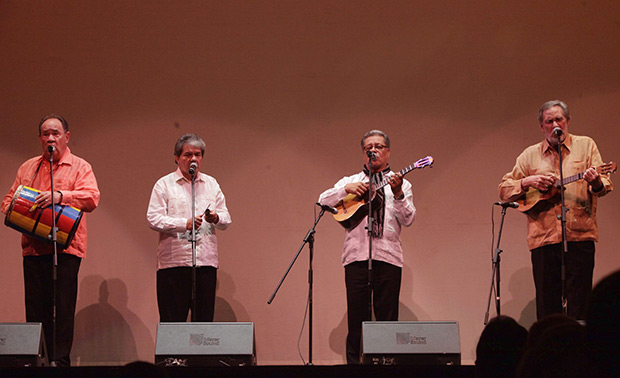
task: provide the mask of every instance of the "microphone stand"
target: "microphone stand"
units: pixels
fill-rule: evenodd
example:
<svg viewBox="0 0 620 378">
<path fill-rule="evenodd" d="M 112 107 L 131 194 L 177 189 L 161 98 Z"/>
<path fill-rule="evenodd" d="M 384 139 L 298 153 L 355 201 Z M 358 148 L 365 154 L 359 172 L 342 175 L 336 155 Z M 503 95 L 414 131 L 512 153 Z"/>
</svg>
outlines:
<svg viewBox="0 0 620 378">
<path fill-rule="evenodd" d="M 566 316 L 568 311 L 566 293 L 566 272 L 565 257 L 568 252 L 566 224 L 566 213 L 568 210 L 565 203 L 565 193 L 563 172 L 562 143 L 560 139 L 561 133 L 558 128 L 558 131 L 554 130 L 554 132 L 558 138 L 557 149 L 559 157 L 560 188 L 561 198 L 561 214 L 557 217 L 561 221 L 562 245 L 563 250 L 561 256 L 561 295 L 562 313 Z"/>
<path fill-rule="evenodd" d="M 309 351 L 309 358 L 308 365 L 312 365 L 313 337 L 312 339 L 313 331 L 313 266 L 314 244 L 314 239 L 315 229 L 320 220 L 323 216 L 326 210 L 323 206 L 313 225 L 304 238 L 302 243 L 297 252 L 274 291 L 266 303 L 271 304 L 285 279 L 292 268 L 307 242 L 309 246 L 309 259 L 308 282 L 309 287 L 308 294 L 308 312 L 309 310 L 308 325 Z"/>
<path fill-rule="evenodd" d="M 197 268 L 196 245 L 195 209 L 195 178 L 196 174 L 195 170 L 191 175 L 191 187 L 192 219 L 191 241 L 192 247 L 192 256 L 191 285 L 191 322 L 195 322 L 196 320 L 197 299 L 196 296 L 196 272 Z"/>
<path fill-rule="evenodd" d="M 53 153 L 55 149 L 53 146 L 48 146 L 48 151 L 50 170 L 50 187 L 51 199 L 52 221 L 51 238 L 53 246 L 52 280 L 52 340 L 50 366 L 56 366 L 56 348 L 57 326 L 57 284 L 58 260 L 57 239 L 56 214 L 54 200 L 53 162 Z"/>
<path fill-rule="evenodd" d="M 500 289 L 500 263 L 501 259 L 500 255 L 503 251 L 500 249 L 500 245 L 502 233 L 504 222 L 507 206 L 503 205 L 502 204 L 502 208 L 500 225 L 496 247 L 492 262 L 493 267 L 492 272 L 490 293 L 489 294 L 487 308 L 485 315 L 484 324 L 486 325 L 488 324 L 490 308 L 491 304 L 491 300 L 494 288 L 496 293 L 495 300 L 495 304 L 497 316 L 501 315 L 500 300 L 501 302 Z"/>
<path fill-rule="evenodd" d="M 372 161 L 376 160 L 376 156 L 372 152 L 368 151 L 369 184 L 368 193 L 368 223 L 367 227 L 368 235 L 368 280 L 367 284 L 368 296 L 368 308 L 367 317 L 369 321 L 372 321 L 372 301 L 373 279 L 372 249 L 373 233 L 373 213 L 372 209 L 373 191 L 373 176 Z"/>
</svg>

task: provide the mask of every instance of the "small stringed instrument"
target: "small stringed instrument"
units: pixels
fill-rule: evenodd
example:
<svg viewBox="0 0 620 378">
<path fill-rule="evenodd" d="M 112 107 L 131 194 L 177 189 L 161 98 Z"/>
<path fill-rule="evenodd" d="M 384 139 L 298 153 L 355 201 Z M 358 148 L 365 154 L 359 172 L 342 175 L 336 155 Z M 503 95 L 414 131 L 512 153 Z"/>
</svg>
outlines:
<svg viewBox="0 0 620 378">
<path fill-rule="evenodd" d="M 515 201 L 519 204 L 518 210 L 525 213 L 530 210 L 542 201 L 551 199 L 560 194 L 560 188 L 565 185 L 574 182 L 583 178 L 586 171 L 570 176 L 564 178 L 561 185 L 559 178 L 556 182 L 549 190 L 543 192 L 531 187 L 523 197 Z M 595 168 L 599 174 L 605 174 L 615 172 L 617 168 L 616 163 L 610 162 Z"/>
<path fill-rule="evenodd" d="M 356 227 L 368 213 L 368 199 L 352 194 L 348 194 L 345 198 L 338 203 L 335 207 L 338 211 L 338 213 L 333 215 L 334 219 L 338 221 L 342 226 L 348 229 Z M 423 168 L 428 166 L 432 167 L 434 161 L 432 156 L 427 156 L 404 168 L 399 173 L 403 176 L 415 169 Z M 377 190 L 389 184 L 388 177 L 386 177 L 380 182 L 376 183 L 375 190 Z M 378 195 L 375 195 L 372 200 L 372 205 L 373 207 L 382 205 Z"/>
</svg>

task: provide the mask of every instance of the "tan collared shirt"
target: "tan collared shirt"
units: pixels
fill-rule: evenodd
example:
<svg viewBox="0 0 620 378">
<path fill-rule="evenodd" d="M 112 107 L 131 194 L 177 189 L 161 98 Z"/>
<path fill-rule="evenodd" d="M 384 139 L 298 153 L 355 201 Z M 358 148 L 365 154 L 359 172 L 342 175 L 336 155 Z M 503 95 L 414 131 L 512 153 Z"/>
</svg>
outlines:
<svg viewBox="0 0 620 378">
<path fill-rule="evenodd" d="M 603 188 L 597 192 L 593 192 L 592 188 L 585 180 L 581 179 L 565 185 L 565 201 L 568 211 L 566 217 L 567 241 L 584 241 L 589 240 L 598 241 L 598 228 L 596 218 L 597 198 L 606 194 L 613 189 L 613 184 L 608 175 L 602 173 Z M 533 175 L 543 175 L 552 174 L 559 180 L 559 160 L 557 150 L 545 140 L 527 148 L 519 155 L 512 171 L 504 175 L 499 186 L 499 196 L 502 201 L 516 201 L 525 194 L 521 186 L 521 179 Z M 549 200 L 527 212 L 527 239 L 529 248 L 533 249 L 549 244 L 562 243 L 561 221 L 557 218 L 561 212 L 561 205 L 559 200 Z M 562 146 L 563 172 L 564 178 L 584 172 L 590 167 L 599 167 L 604 163 L 595 142 L 589 137 L 569 134 Z"/>
</svg>

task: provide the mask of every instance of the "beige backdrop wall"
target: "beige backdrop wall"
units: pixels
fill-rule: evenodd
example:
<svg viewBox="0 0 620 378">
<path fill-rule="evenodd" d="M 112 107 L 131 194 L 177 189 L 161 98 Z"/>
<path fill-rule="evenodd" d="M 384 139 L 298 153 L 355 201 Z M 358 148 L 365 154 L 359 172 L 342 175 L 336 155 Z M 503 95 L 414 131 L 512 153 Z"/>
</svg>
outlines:
<svg viewBox="0 0 620 378">
<path fill-rule="evenodd" d="M 308 256 L 306 249 L 271 306 L 266 302 L 314 220 L 314 204 L 319 194 L 341 177 L 358 171 L 363 163 L 358 140 L 367 129 L 381 128 L 393 138 L 391 166 L 398 169 L 426 155 L 435 156 L 435 168 L 410 173 L 418 214 L 414 225 L 402 233 L 406 253 L 401 298 L 401 320 L 455 320 L 459 321 L 463 363 L 472 363 L 483 322 L 491 276 L 492 215 L 498 223 L 497 185 L 504 173 L 510 170 L 519 151 L 543 138 L 536 120 L 537 109 L 546 99 L 563 98 L 572 108 L 571 132 L 593 136 L 606 160 L 620 160 L 618 121 L 620 117 L 620 5 L 612 1 L 289 1 L 56 1 L 52 2 L 4 1 L 0 2 L 0 169 L 0 189 L 8 191 L 20 162 L 40 153 L 36 127 L 39 118 L 53 112 L 65 115 L 71 124 L 71 150 L 93 164 L 103 197 L 98 210 L 88 215 L 89 251 L 81 269 L 74 360 L 81 365 L 116 364 L 137 359 L 152 360 L 158 319 L 155 294 L 156 233 L 147 227 L 145 213 L 153 183 L 174 168 L 173 143 L 184 132 L 197 132 L 208 144 L 203 170 L 220 180 L 234 222 L 228 230 L 219 234 L 220 262 L 216 320 L 255 322 L 258 364 L 302 364 L 296 344 L 305 316 Z M 344 230 L 328 216 L 317 227 L 315 250 L 314 363 L 335 364 L 344 363 L 345 299 L 340 253 Z M 523 215 L 509 208 L 502 241 L 502 311 L 528 326 L 534 321 L 534 295 Z M 24 322 L 22 274 L 18 231 L 1 227 L 0 322 Z M 620 266 L 617 210 L 620 196 L 614 193 L 600 201 L 596 280 Z M 307 326 L 301 335 L 300 352 L 307 359 Z"/>
</svg>

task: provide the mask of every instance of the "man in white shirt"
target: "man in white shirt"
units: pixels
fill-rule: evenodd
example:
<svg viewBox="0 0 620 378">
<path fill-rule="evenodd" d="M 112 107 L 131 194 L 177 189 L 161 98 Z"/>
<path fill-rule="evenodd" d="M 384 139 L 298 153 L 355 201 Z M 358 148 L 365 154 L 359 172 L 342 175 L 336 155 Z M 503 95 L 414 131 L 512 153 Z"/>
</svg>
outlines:
<svg viewBox="0 0 620 378">
<path fill-rule="evenodd" d="M 413 201 L 412 187 L 409 181 L 403 179 L 402 175 L 391 171 L 388 162 L 390 154 L 390 141 L 387 135 L 379 130 L 371 130 L 363 136 L 361 143 L 364 160 L 367 164 L 369 154 L 375 156 L 371 162 L 372 175 L 376 177 L 373 182 L 385 180 L 389 183 L 375 194 L 384 198 L 377 207 L 373 200 L 372 273 L 372 284 L 369 292 L 368 275 L 369 245 L 367 207 L 365 216 L 360 223 L 347 229 L 342 256 L 342 262 L 345 268 L 345 281 L 347 294 L 348 330 L 346 347 L 348 364 L 360 364 L 361 334 L 362 321 L 371 321 L 369 313 L 371 294 L 376 321 L 398 321 L 399 299 L 403 255 L 400 237 L 401 226 L 411 226 L 415 216 L 416 211 Z M 368 198 L 369 169 L 366 163 L 362 172 L 342 178 L 331 188 L 322 193 L 319 198 L 319 203 L 331 206 L 338 206 L 348 194 L 352 194 L 362 198 Z"/>
<path fill-rule="evenodd" d="M 216 179 L 199 171 L 205 150 L 205 142 L 196 134 L 185 134 L 178 139 L 174 150 L 175 160 L 178 167 L 175 171 L 159 179 L 154 186 L 151 196 L 147 213 L 147 220 L 151 228 L 159 232 L 157 284 L 157 294 L 160 322 L 185 322 L 192 304 L 192 270 L 193 262 L 191 237 L 193 221 L 196 232 L 196 309 L 192 317 L 197 321 L 213 321 L 218 262 L 217 240 L 215 230 L 224 230 L 231 224 L 231 218 L 227 208 L 225 198 Z M 195 194 L 195 218 L 192 220 L 191 185 L 193 175 Z"/>
</svg>

